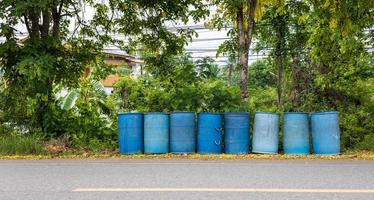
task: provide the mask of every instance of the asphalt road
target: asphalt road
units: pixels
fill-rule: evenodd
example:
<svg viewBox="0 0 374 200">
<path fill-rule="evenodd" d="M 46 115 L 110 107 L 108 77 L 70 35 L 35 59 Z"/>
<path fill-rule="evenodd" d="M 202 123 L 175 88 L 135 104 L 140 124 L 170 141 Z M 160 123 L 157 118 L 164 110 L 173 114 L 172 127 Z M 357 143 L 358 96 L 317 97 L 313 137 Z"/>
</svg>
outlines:
<svg viewBox="0 0 374 200">
<path fill-rule="evenodd" d="M 211 161 L 189 160 L 103 160 L 0 160 L 0 199 L 8 200 L 15 199 L 49 199 L 132 199 L 259 199 L 301 199 L 305 200 L 314 199 L 374 199 L 374 161 L 354 161 L 350 160 L 334 161 L 326 161 L 317 160 L 305 161 L 299 160 L 293 161 L 289 160 L 275 161 L 267 160 L 263 161 L 255 160 L 238 161 L 228 160 Z"/>
</svg>

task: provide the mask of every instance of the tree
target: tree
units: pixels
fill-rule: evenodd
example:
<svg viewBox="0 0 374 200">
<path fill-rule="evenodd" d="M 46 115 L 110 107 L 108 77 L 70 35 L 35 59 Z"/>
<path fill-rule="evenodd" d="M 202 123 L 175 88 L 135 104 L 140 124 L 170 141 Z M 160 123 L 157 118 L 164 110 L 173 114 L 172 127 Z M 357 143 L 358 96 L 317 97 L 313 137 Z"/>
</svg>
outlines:
<svg viewBox="0 0 374 200">
<path fill-rule="evenodd" d="M 98 81 L 109 73 L 103 61 L 102 49 L 109 44 L 119 45 L 130 52 L 140 45 L 144 46 L 145 50 L 152 53 L 150 61 L 161 63 L 158 67 L 162 68 L 163 61 L 170 55 L 181 52 L 185 43 L 195 34 L 193 30 L 185 29 L 170 30 L 167 26 L 168 23 L 187 22 L 191 16 L 195 21 L 207 15 L 206 5 L 197 0 L 167 1 L 110 0 L 106 2 L 99 1 L 57 0 L 48 0 L 44 1 L 36 0 L 25 1 L 13 0 L 2 0 L 0 6 L 0 37 L 5 37 L 5 42 L 0 44 L 0 65 L 6 85 L 0 98 L 1 102 L 0 108 L 5 114 L 6 120 L 20 125 L 24 125 L 29 129 L 37 129 L 49 134 L 49 127 L 56 123 L 50 120 L 56 118 L 56 114 L 59 107 L 56 102 L 56 96 L 55 92 L 62 88 L 74 88 L 78 87 L 85 69 L 89 67 L 95 68 L 95 77 Z M 94 15 L 92 19 L 88 20 L 83 19 L 81 11 L 84 3 L 94 9 Z M 29 37 L 20 43 L 17 35 L 19 27 L 25 27 Z M 112 37 L 116 32 L 125 36 L 126 40 L 122 40 Z M 75 26 L 73 31 L 68 30 L 71 24 Z"/>
<path fill-rule="evenodd" d="M 314 1 L 307 1 L 287 0 L 282 8 L 269 6 L 260 22 L 269 25 L 265 26 L 258 25 L 256 31 L 256 37 L 259 41 L 258 45 L 263 49 L 270 49 L 271 60 L 275 63 L 280 59 L 284 60 L 276 65 L 279 70 L 282 65 L 283 75 L 278 73 L 278 87 L 282 85 L 282 90 L 278 90 L 278 98 L 284 98 L 281 109 L 285 111 L 301 111 L 334 110 L 339 111 L 340 125 L 342 133 L 342 147 L 357 147 L 362 144 L 366 148 L 374 143 L 372 135 L 374 128 L 370 120 L 374 110 L 373 94 L 374 88 L 373 72 L 372 53 L 367 50 L 371 48 L 371 30 L 374 24 L 373 11 L 373 3 L 366 1 L 338 1 L 334 0 Z M 284 28 L 284 34 L 280 34 L 280 28 Z M 279 57 L 283 48 L 284 57 Z M 278 18 L 281 14 L 283 19 Z"/>
<path fill-rule="evenodd" d="M 366 136 L 371 136 L 374 129 L 371 119 L 374 113 L 373 101 L 374 97 L 374 78 L 374 65 L 372 64 L 373 56 L 368 50 L 367 46 L 369 30 L 373 28 L 374 24 L 374 2 L 361 0 L 355 1 L 348 1 L 326 0 L 324 1 L 310 1 L 312 9 L 311 20 L 315 24 L 310 37 L 308 41 L 308 45 L 311 49 L 310 55 L 317 74 L 314 82 L 318 90 L 317 95 L 322 105 L 322 101 L 325 107 L 335 109 L 341 111 L 342 137 L 343 144 L 348 147 L 364 140 Z"/>
<path fill-rule="evenodd" d="M 283 104 L 282 100 L 285 91 L 284 70 L 289 71 L 291 67 L 291 72 L 295 77 L 294 81 L 295 85 L 300 85 L 299 83 L 303 84 L 304 79 L 300 77 L 300 72 L 304 73 L 302 66 L 303 62 L 307 62 L 306 56 L 307 51 L 306 44 L 310 34 L 307 28 L 308 23 L 305 19 L 310 9 L 309 5 L 306 2 L 294 0 L 280 2 L 280 1 L 275 2 L 266 8 L 261 23 L 258 27 L 256 37 L 259 41 L 257 44 L 257 50 L 270 50 L 270 55 L 273 60 L 277 70 L 277 101 L 278 107 L 281 111 Z M 307 74 L 311 74 L 313 72 L 308 70 Z"/>
<path fill-rule="evenodd" d="M 102 64 L 102 58 L 100 54 L 102 43 L 88 39 L 84 39 L 82 35 L 76 36 L 69 33 L 68 27 L 71 19 L 75 18 L 79 18 L 80 7 L 78 1 L 54 0 L 39 1 L 37 0 L 26 1 L 10 0 L 3 0 L 0 5 L 0 37 L 5 37 L 5 42 L 0 44 L 0 66 L 4 74 L 6 86 L 1 96 L 1 107 L 9 121 L 19 124 L 26 125 L 30 128 L 48 132 L 46 123 L 56 106 L 55 102 L 56 98 L 54 93 L 55 87 L 73 87 L 77 85 L 82 75 L 85 68 L 90 65 L 97 66 Z M 25 28 L 29 36 L 25 38 L 17 38 L 18 28 Z"/>
<path fill-rule="evenodd" d="M 212 2 L 218 7 L 217 12 L 210 24 L 211 27 L 215 27 L 219 29 L 226 28 L 230 28 L 229 35 L 234 42 L 235 40 L 235 48 L 238 52 L 240 71 L 240 84 L 241 96 L 243 100 L 248 101 L 248 60 L 249 52 L 255 27 L 256 21 L 259 21 L 262 15 L 262 8 L 271 1 L 245 0 L 216 0 Z M 232 41 L 227 41 L 222 44 L 221 48 L 221 52 L 231 49 L 232 45 Z"/>
<path fill-rule="evenodd" d="M 322 2 L 311 1 L 311 6 L 314 8 L 311 17 L 315 26 L 307 43 L 311 48 L 310 56 L 318 72 L 316 83 L 330 100 L 331 105 L 346 104 L 352 100 L 352 91 L 357 91 L 362 90 L 358 81 L 367 81 L 372 74 L 374 65 L 370 64 L 372 58 L 366 47 L 367 35 L 365 30 L 373 27 L 374 23 L 374 3 L 365 1 L 346 1 L 326 0 Z"/>
</svg>

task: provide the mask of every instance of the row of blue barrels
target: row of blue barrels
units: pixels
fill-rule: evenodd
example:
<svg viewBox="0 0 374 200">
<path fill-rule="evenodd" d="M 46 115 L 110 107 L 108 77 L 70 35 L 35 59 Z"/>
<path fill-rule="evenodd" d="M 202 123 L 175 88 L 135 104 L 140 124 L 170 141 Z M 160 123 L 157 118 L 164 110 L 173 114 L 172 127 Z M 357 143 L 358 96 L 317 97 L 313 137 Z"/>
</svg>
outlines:
<svg viewBox="0 0 374 200">
<path fill-rule="evenodd" d="M 223 145 L 224 147 L 224 152 L 230 154 L 245 154 L 250 152 L 249 113 L 226 113 L 223 115 L 216 113 L 199 113 L 197 123 L 197 139 L 196 141 L 195 129 L 196 125 L 194 112 L 174 112 L 169 115 L 164 113 L 122 113 L 118 115 L 119 145 L 120 149 L 120 153 L 126 154 L 141 153 L 166 153 L 170 151 L 172 153 L 189 153 L 214 154 L 223 153 Z M 314 154 L 340 154 L 340 132 L 338 124 L 338 112 L 319 112 L 311 114 L 312 144 Z M 285 154 L 310 154 L 309 113 L 293 112 L 284 113 L 283 124 L 283 145 Z M 254 120 L 252 146 L 252 152 L 257 153 L 269 153 L 273 154 L 278 153 L 279 133 L 279 115 L 274 113 L 256 112 Z"/>
</svg>

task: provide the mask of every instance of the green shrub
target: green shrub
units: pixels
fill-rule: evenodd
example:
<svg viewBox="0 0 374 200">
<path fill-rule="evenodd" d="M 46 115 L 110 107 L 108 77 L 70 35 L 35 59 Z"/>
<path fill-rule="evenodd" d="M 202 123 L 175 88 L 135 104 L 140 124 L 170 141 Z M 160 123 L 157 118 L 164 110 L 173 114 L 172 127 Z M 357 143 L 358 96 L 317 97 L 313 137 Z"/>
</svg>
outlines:
<svg viewBox="0 0 374 200">
<path fill-rule="evenodd" d="M 267 87 L 261 88 L 263 87 L 259 87 L 255 88 L 251 88 L 248 93 L 252 95 L 249 98 L 248 105 L 248 109 L 253 113 L 257 111 L 268 112 L 276 112 L 277 110 L 277 104 L 276 99 L 277 95 L 276 88 L 272 87 Z"/>
<path fill-rule="evenodd" d="M 43 154 L 45 153 L 45 149 L 44 149 L 42 137 L 36 134 L 32 135 L 11 134 L 9 135 L 4 135 L 0 137 L 0 154 L 3 155 L 16 155 L 35 154 Z"/>
<path fill-rule="evenodd" d="M 372 134 L 365 135 L 362 141 L 357 144 L 356 143 L 355 149 L 360 150 L 365 150 L 374 151 L 374 133 L 370 133 Z"/>
<path fill-rule="evenodd" d="M 193 111 L 198 112 L 202 111 L 219 112 L 234 110 L 239 110 L 242 103 L 240 96 L 239 88 L 235 86 L 228 86 L 224 81 L 218 80 L 201 80 L 197 79 L 193 82 L 175 82 L 171 80 L 163 80 L 150 77 L 146 78 L 135 78 L 125 77 L 119 80 L 115 86 L 114 94 L 120 99 L 121 108 L 126 111 L 141 111 L 145 112 L 154 111 Z"/>
</svg>

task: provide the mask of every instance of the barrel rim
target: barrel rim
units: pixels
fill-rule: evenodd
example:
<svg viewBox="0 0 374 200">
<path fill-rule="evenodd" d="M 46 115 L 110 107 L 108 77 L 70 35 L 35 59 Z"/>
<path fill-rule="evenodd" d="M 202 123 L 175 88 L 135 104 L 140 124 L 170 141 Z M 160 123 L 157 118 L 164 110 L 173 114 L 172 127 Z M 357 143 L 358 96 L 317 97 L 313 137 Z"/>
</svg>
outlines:
<svg viewBox="0 0 374 200">
<path fill-rule="evenodd" d="M 189 114 L 190 113 L 195 114 L 195 112 L 191 111 L 172 111 L 174 112 L 170 112 L 170 114 L 176 114 L 180 113 Z"/>
<path fill-rule="evenodd" d="M 224 112 L 224 115 L 230 115 L 228 114 L 239 115 L 250 115 L 250 113 L 248 112 Z"/>
<path fill-rule="evenodd" d="M 206 114 L 217 115 L 222 115 L 222 113 L 214 112 L 198 112 L 198 115 L 202 114 Z"/>
<path fill-rule="evenodd" d="M 312 112 L 311 115 L 318 115 L 333 114 L 338 114 L 338 111 L 322 111 L 320 112 Z"/>
<path fill-rule="evenodd" d="M 278 115 L 279 117 L 279 114 L 274 112 L 255 112 L 255 114 L 265 114 Z"/>
<path fill-rule="evenodd" d="M 168 113 L 162 112 L 148 112 L 144 113 L 144 115 L 168 115 Z"/>
<path fill-rule="evenodd" d="M 307 112 L 285 112 L 282 114 L 310 114 Z"/>
<path fill-rule="evenodd" d="M 140 112 L 121 112 L 116 115 L 140 115 L 138 114 L 142 115 L 145 113 Z"/>
</svg>

